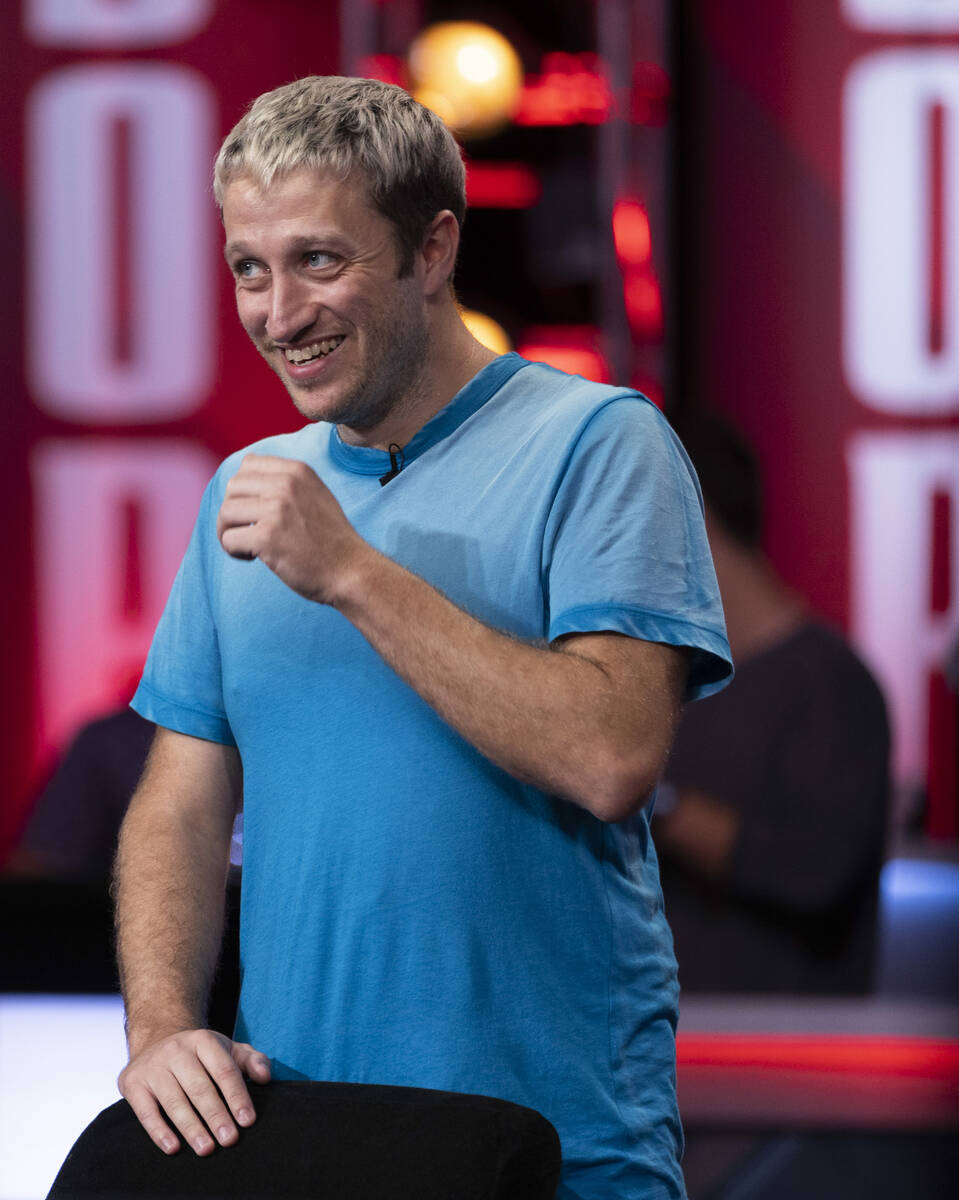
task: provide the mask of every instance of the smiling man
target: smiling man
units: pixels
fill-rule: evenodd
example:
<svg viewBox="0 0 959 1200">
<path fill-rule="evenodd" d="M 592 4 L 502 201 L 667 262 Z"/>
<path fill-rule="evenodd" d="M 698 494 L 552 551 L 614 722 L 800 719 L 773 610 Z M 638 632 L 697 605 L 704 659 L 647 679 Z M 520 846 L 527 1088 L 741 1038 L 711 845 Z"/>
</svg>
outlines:
<svg viewBox="0 0 959 1200">
<path fill-rule="evenodd" d="M 655 407 L 632 391 L 599 386 L 479 345 L 461 322 L 450 283 L 465 209 L 463 162 L 440 120 L 401 90 L 370 80 L 310 77 L 260 97 L 223 143 L 214 171 L 240 320 L 308 424 L 227 458 L 208 487 L 190 545 L 159 626 L 134 706 L 158 726 L 151 758 L 123 828 L 117 862 L 117 928 L 131 1054 L 120 1088 L 153 1140 L 171 1154 L 185 1141 L 201 1156 L 233 1143 L 255 1116 L 243 1076 L 395 1084 L 492 1095 L 539 1109 L 560 1131 L 564 1197 L 681 1197 L 680 1132 L 674 1092 L 676 973 L 649 831 L 650 802 L 683 700 L 716 690 L 730 673 L 728 650 L 695 478 L 681 448 Z M 205 1004 L 220 937 L 231 824 L 243 796 L 242 989 L 234 1041 L 204 1029 Z"/>
</svg>

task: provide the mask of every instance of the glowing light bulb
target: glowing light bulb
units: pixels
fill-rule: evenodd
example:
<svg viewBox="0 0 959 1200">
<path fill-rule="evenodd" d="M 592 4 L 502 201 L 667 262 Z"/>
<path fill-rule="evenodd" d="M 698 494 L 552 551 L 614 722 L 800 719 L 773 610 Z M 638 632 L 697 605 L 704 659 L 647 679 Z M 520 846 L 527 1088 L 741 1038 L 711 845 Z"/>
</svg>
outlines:
<svg viewBox="0 0 959 1200">
<path fill-rule="evenodd" d="M 509 121 L 518 108 L 523 84 L 523 69 L 516 51 L 505 37 L 490 27 L 476 22 L 441 22 L 422 31 L 409 47 L 408 63 L 413 95 L 433 110 L 463 138 L 490 136 Z"/>
<path fill-rule="evenodd" d="M 471 42 L 462 47 L 458 52 L 456 58 L 456 65 L 463 77 L 473 83 L 482 84 L 487 83 L 496 78 L 499 68 L 497 59 L 488 46 Z"/>
</svg>

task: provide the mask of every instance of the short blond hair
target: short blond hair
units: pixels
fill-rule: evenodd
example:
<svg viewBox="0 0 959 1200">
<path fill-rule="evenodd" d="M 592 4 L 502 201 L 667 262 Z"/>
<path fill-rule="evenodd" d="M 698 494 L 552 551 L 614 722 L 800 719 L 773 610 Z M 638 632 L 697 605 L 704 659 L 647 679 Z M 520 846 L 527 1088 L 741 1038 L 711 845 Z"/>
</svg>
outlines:
<svg viewBox="0 0 959 1200">
<path fill-rule="evenodd" d="M 332 76 L 308 76 L 258 96 L 224 140 L 215 160 L 213 190 L 221 209 L 226 185 L 237 176 L 251 175 L 261 187 L 267 187 L 276 176 L 304 167 L 330 172 L 342 180 L 358 168 L 365 177 L 372 205 L 395 225 L 400 253 L 400 276 L 410 273 L 415 252 L 422 246 L 428 226 L 439 211 L 450 210 L 461 226 L 466 212 L 465 170 L 458 144 L 441 120 L 400 87 L 372 79 Z"/>
</svg>

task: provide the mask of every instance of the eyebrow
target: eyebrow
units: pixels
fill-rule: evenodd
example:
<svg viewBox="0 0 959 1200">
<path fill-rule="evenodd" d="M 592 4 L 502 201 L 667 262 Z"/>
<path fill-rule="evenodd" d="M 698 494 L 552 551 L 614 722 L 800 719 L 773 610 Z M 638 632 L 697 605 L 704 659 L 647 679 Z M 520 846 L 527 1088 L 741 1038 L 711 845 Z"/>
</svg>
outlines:
<svg viewBox="0 0 959 1200">
<path fill-rule="evenodd" d="M 345 243 L 341 236 L 331 233 L 318 233 L 311 235 L 299 235 L 293 238 L 286 244 L 285 248 L 291 250 L 295 253 L 307 249 L 315 249 L 319 242 L 332 248 L 345 249 Z M 245 242 L 238 241 L 226 243 L 223 251 L 225 259 L 229 262 L 238 258 L 257 258 L 256 253 L 251 250 Z"/>
<path fill-rule="evenodd" d="M 248 256 L 249 252 L 244 242 L 229 242 L 224 245 L 223 252 L 225 258 L 228 262 L 233 258 Z"/>
</svg>

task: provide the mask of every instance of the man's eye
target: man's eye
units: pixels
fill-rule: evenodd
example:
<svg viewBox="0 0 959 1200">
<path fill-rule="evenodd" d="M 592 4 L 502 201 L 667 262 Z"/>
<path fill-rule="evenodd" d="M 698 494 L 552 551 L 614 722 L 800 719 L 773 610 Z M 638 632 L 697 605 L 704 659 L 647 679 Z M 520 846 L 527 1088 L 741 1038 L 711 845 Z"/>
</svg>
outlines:
<svg viewBox="0 0 959 1200">
<path fill-rule="evenodd" d="M 258 264 L 251 260 L 242 260 L 236 265 L 235 272 L 239 278 L 248 279 L 254 278 L 258 274 L 260 269 Z"/>
<path fill-rule="evenodd" d="M 307 263 L 311 269 L 321 269 L 330 266 L 334 261 L 334 257 L 326 252 L 316 251 L 307 253 L 306 258 Z"/>
</svg>

